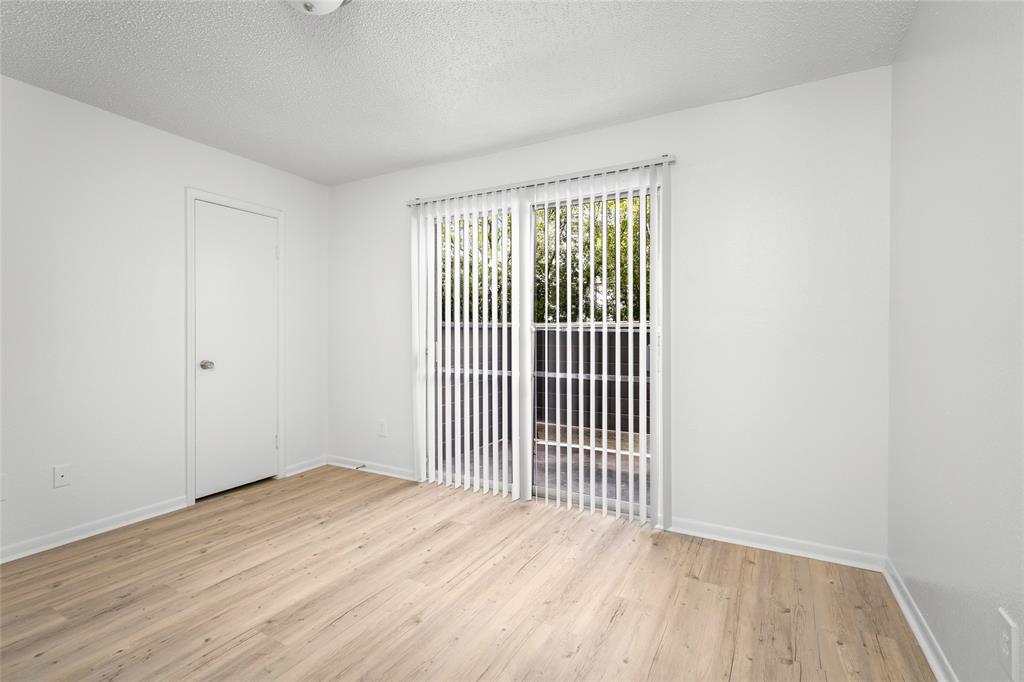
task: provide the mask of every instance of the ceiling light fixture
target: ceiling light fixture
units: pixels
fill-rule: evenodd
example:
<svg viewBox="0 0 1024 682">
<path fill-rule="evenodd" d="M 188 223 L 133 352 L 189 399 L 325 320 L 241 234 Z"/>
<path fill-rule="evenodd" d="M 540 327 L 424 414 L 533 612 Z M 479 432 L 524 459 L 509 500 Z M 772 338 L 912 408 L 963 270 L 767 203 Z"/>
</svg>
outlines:
<svg viewBox="0 0 1024 682">
<path fill-rule="evenodd" d="M 326 15 L 351 2 L 351 0 L 290 0 L 289 4 L 302 14 L 321 15 Z"/>
</svg>

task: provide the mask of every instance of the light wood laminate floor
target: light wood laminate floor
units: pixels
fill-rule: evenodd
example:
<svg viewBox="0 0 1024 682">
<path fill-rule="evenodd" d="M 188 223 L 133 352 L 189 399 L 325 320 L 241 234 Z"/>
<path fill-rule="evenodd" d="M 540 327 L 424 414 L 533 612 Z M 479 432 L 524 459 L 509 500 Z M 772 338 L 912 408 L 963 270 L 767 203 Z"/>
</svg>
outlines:
<svg viewBox="0 0 1024 682">
<path fill-rule="evenodd" d="M 879 573 L 639 527 L 624 520 L 351 471 L 324 467 L 284 480 L 265 482 L 202 501 L 193 507 L 5 564 L 0 579 L 0 670 L 4 680 L 79 679 L 425 679 L 930 680 L 932 675 L 885 581 Z"/>
</svg>

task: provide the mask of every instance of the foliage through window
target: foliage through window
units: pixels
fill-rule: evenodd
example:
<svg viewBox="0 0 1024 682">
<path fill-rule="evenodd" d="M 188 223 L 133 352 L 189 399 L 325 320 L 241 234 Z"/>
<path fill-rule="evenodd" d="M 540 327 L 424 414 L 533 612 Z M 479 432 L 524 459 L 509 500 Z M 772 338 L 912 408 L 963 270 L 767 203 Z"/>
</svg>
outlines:
<svg viewBox="0 0 1024 682">
<path fill-rule="evenodd" d="M 476 321 L 484 320 L 509 322 L 511 318 L 512 267 L 511 240 L 509 233 L 507 213 L 499 213 L 496 225 L 494 215 L 475 216 L 475 233 L 470 219 L 464 216 L 450 224 L 442 220 L 440 224 L 441 242 L 441 301 L 451 301 L 454 293 L 455 319 L 465 321 L 470 313 Z M 448 321 L 450 311 L 446 303 L 441 310 L 443 321 Z M 449 280 L 454 281 L 454 291 L 449 290 Z M 476 305 L 472 293 L 475 281 Z M 468 295 L 463 297 L 463 288 Z"/>
<path fill-rule="evenodd" d="M 534 321 L 538 323 L 556 323 L 560 322 L 640 320 L 640 306 L 645 304 L 650 320 L 650 258 L 643 258 L 646 271 L 646 295 L 640 296 L 640 225 L 646 230 L 646 253 L 650 254 L 650 194 L 643 195 L 644 218 L 640 220 L 641 196 L 634 196 L 582 202 L 582 221 L 579 203 L 542 206 L 534 208 L 535 256 Z M 632 226 L 632 263 L 629 262 L 630 226 Z M 632 312 L 628 286 L 632 267 Z M 582 298 L 579 290 L 582 266 Z"/>
<path fill-rule="evenodd" d="M 647 305 L 647 316 L 650 320 L 650 194 L 642 196 L 644 216 L 640 218 L 641 196 L 623 197 L 582 202 L 582 222 L 579 201 L 533 207 L 535 243 L 534 323 L 640 320 L 640 305 Z M 476 320 L 511 320 L 512 255 L 506 214 L 499 214 L 496 226 L 493 215 L 475 216 L 475 234 L 468 218 L 462 217 L 453 223 L 441 222 L 441 300 L 450 302 L 449 281 L 454 279 L 456 319 L 465 320 L 472 310 Z M 646 258 L 640 258 L 640 227 L 646 230 Z M 641 296 L 640 262 L 646 267 L 646 292 Z M 463 297 L 461 291 L 473 292 L 474 280 L 477 294 L 474 308 L 473 296 Z M 442 305 L 442 320 L 448 321 L 449 305 Z M 632 270 L 632 312 L 630 308 L 629 275 Z M 632 262 L 628 257 L 632 246 Z M 582 298 L 580 295 L 582 267 Z"/>
</svg>

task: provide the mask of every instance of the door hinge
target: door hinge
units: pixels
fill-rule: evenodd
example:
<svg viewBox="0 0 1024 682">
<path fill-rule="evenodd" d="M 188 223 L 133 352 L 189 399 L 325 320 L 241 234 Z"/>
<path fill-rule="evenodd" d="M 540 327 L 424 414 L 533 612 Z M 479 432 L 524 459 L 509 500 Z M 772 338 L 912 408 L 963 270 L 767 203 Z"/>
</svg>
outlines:
<svg viewBox="0 0 1024 682">
<path fill-rule="evenodd" d="M 275 259 L 278 260 L 280 259 L 280 249 L 279 245 L 275 245 Z"/>
<path fill-rule="evenodd" d="M 276 433 L 275 436 L 275 449 L 279 449 L 279 437 Z"/>
</svg>

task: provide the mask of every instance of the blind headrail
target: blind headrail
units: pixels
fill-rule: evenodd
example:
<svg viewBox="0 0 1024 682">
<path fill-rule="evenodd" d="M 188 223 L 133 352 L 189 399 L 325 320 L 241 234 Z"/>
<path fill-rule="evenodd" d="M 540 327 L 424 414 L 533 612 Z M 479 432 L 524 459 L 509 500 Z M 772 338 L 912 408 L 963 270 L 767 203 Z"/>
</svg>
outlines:
<svg viewBox="0 0 1024 682">
<path fill-rule="evenodd" d="M 440 201 L 495 193 L 510 190 L 529 188 L 557 182 L 584 179 L 589 177 L 639 169 L 661 165 L 667 165 L 675 162 L 675 156 L 666 154 L 655 158 L 558 175 L 544 178 L 450 194 L 438 195 L 425 198 L 415 198 L 407 201 L 407 206 L 413 206 Z"/>
</svg>

